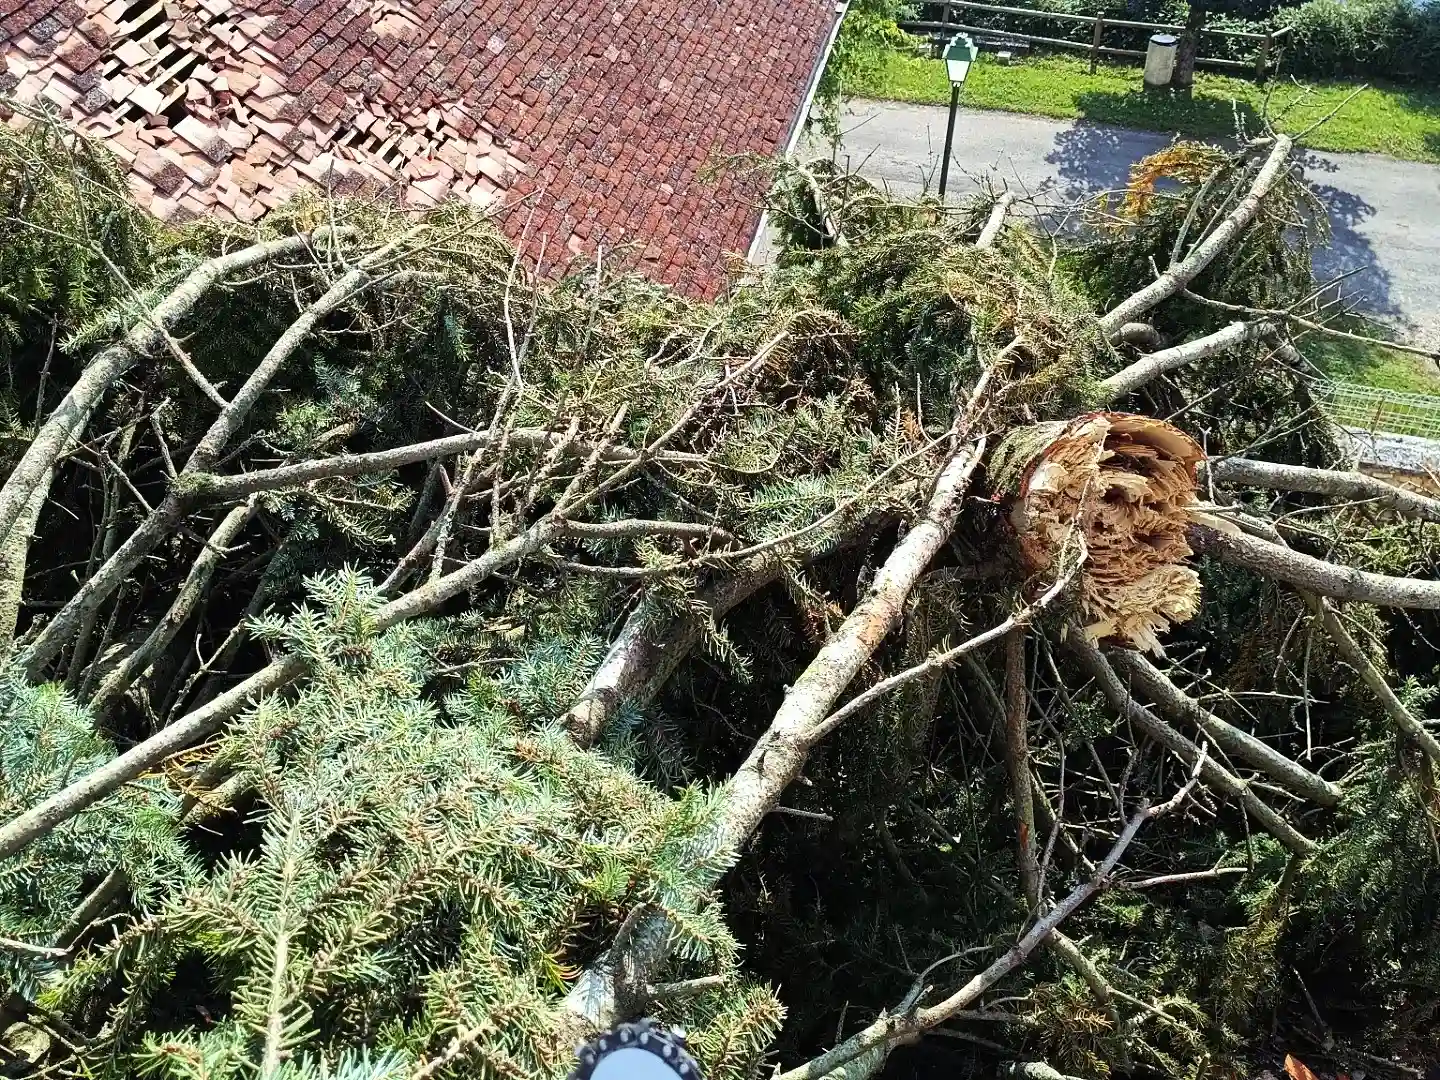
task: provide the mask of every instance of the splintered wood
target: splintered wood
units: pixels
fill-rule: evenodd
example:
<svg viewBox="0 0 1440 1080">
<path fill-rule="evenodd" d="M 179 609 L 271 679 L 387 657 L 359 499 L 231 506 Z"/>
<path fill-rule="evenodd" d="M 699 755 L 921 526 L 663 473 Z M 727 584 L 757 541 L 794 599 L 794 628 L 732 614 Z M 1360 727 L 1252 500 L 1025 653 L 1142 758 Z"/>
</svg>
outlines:
<svg viewBox="0 0 1440 1080">
<path fill-rule="evenodd" d="M 1200 585 L 1197 573 L 1184 562 L 1193 554 L 1185 539 L 1187 526 L 1195 519 L 1196 466 L 1205 456 L 1193 439 L 1167 423 L 1143 416 L 1108 412 L 1085 415 L 1071 422 L 1029 462 L 1011 515 L 1027 565 L 1035 572 L 1055 569 L 1084 552 L 1085 562 L 1078 575 L 1085 634 L 1091 641 L 1114 640 L 1157 654 L 1163 650 L 1159 638 L 1173 623 L 1190 620 L 1199 609 Z"/>
</svg>

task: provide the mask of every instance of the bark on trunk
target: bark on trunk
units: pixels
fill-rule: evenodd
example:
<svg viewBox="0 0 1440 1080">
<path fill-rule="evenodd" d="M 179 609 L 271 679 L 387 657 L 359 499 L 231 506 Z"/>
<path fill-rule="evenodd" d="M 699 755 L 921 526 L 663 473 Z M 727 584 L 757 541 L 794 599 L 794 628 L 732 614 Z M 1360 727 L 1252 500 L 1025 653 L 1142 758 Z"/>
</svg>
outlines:
<svg viewBox="0 0 1440 1080">
<path fill-rule="evenodd" d="M 1207 462 L 1204 467 L 1211 479 L 1224 484 L 1255 487 L 1271 490 L 1327 495 L 1343 499 L 1369 502 L 1377 507 L 1421 520 L 1440 523 L 1440 501 L 1396 486 L 1359 472 L 1335 471 L 1268 462 L 1245 458 L 1222 458 Z"/>
<path fill-rule="evenodd" d="M 1236 321 L 1211 334 L 1168 349 L 1150 353 L 1118 372 L 1102 380 L 1100 387 L 1102 393 L 1101 402 L 1107 404 L 1142 387 L 1167 372 L 1218 354 L 1263 336 L 1270 328 L 1269 323 Z M 1125 329 L 1123 325 L 1120 330 L 1123 337 Z"/>
<path fill-rule="evenodd" d="M 1440 610 L 1440 581 L 1382 575 L 1328 562 L 1243 533 L 1227 534 L 1198 525 L 1191 528 L 1191 543 L 1197 552 L 1212 554 L 1226 562 L 1308 591 L 1340 600 L 1364 602 L 1384 607 Z"/>
<path fill-rule="evenodd" d="M 1209 12 L 1204 4 L 1192 1 L 1189 6 L 1185 26 L 1178 45 L 1171 83 L 1172 88 L 1187 95 L 1192 92 L 1196 58 L 1199 54 L 1201 33 Z"/>
<path fill-rule="evenodd" d="M 29 547 L 41 512 L 48 498 L 54 469 L 48 471 L 32 491 L 29 502 L 10 531 L 0 542 L 0 660 L 7 658 L 12 649 L 22 602 Z"/>
</svg>

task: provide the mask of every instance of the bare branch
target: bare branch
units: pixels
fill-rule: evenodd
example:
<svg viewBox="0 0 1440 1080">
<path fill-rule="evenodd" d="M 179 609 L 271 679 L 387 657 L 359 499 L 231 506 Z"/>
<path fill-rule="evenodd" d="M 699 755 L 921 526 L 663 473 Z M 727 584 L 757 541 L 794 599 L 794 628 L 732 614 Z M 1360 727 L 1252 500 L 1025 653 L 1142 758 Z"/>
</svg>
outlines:
<svg viewBox="0 0 1440 1080">
<path fill-rule="evenodd" d="M 1339 329 L 1296 314 L 1293 310 L 1260 308 L 1223 302 L 1199 295 L 1187 289 L 1182 294 L 1187 298 L 1208 307 L 1233 313 L 1291 323 L 1306 330 L 1325 336 L 1379 346 L 1414 355 L 1418 355 L 1434 361 L 1440 361 L 1440 351 L 1355 333 Z"/>
<path fill-rule="evenodd" d="M 197 444 L 174 486 L 161 503 L 89 579 L 27 649 L 23 660 L 28 677 L 38 682 L 50 662 L 69 641 L 88 614 L 94 611 L 118 588 L 134 567 L 164 539 L 182 519 L 191 501 L 185 488 L 189 476 L 210 470 L 277 373 L 324 318 L 381 279 L 373 272 L 401 246 L 410 243 L 424 226 L 418 226 L 364 258 L 299 315 L 282 334 Z"/>
<path fill-rule="evenodd" d="M 1214 881 L 1228 876 L 1245 874 L 1249 871 L 1244 867 L 1219 867 L 1207 871 L 1187 872 L 1156 876 L 1136 881 L 1117 883 L 1117 887 L 1133 890 L 1137 890 L 1179 884 L 1187 884 L 1204 881 Z"/>
<path fill-rule="evenodd" d="M 1111 875 L 1143 825 L 1175 809 L 1191 792 L 1207 759 L 1202 751 L 1186 784 L 1169 800 L 1155 807 L 1143 805 L 1129 820 L 1093 876 L 1075 888 L 1068 896 L 1032 925 L 1019 942 L 978 975 L 941 1002 L 925 1008 L 908 1008 L 882 1017 L 835 1048 L 801 1066 L 778 1075 L 774 1080 L 819 1080 L 862 1055 L 878 1051 L 882 1053 L 905 1037 L 921 1034 L 954 1018 L 990 988 L 1023 964 L 1054 930 L 1093 896 L 1112 885 Z"/>
<path fill-rule="evenodd" d="M 196 497 L 220 500 L 239 498 L 257 492 L 297 487 L 320 479 L 381 474 L 409 464 L 465 453 L 494 443 L 497 437 L 489 431 L 478 431 L 371 453 L 339 455 L 270 469 L 232 475 L 192 473 L 182 481 L 188 493 Z M 536 429 L 520 429 L 509 432 L 508 441 L 511 446 L 537 449 L 554 447 L 562 442 L 564 435 Z M 714 467 L 705 455 L 670 451 L 657 454 L 653 460 L 669 464 Z M 602 453 L 602 460 L 607 463 L 632 462 L 638 455 L 636 451 L 620 446 L 611 446 Z M 587 442 L 577 441 L 566 450 L 576 456 L 592 453 L 595 448 Z"/>
<path fill-rule="evenodd" d="M 170 607 L 142 644 L 105 676 L 90 701 L 91 713 L 98 718 L 104 718 L 118 699 L 155 658 L 170 645 L 176 635 L 194 613 L 227 549 L 249 523 L 255 512 L 256 505 L 253 500 L 233 508 L 215 528 L 195 560 Z"/>
<path fill-rule="evenodd" d="M 1431 770 L 1440 772 L 1440 742 L 1404 704 L 1393 691 L 1384 677 L 1346 628 L 1332 604 L 1325 598 L 1302 592 L 1302 597 L 1321 621 L 1337 650 L 1356 671 L 1380 703 L 1387 716 L 1411 739 L 1418 745 L 1430 764 Z"/>
<path fill-rule="evenodd" d="M 908 532 L 876 574 L 872 586 L 792 686 L 770 725 L 727 785 L 711 840 L 717 848 L 737 850 L 746 842 L 798 774 L 818 738 L 817 731 L 828 710 L 898 622 L 909 594 L 952 530 L 963 495 L 984 451 L 984 441 L 952 454 L 941 470 L 924 517 Z M 630 982 L 649 982 L 648 973 L 667 957 L 671 938 L 667 919 L 657 914 L 646 919 L 623 948 L 617 944 L 605 958 L 582 973 L 566 999 L 567 1010 L 591 1024 L 607 1027 L 626 1005 L 620 999 L 620 973 Z"/>
<path fill-rule="evenodd" d="M 1341 600 L 1365 602 L 1384 607 L 1429 609 L 1440 609 L 1440 581 L 1383 575 L 1334 564 L 1246 534 L 1226 533 L 1195 525 L 1190 531 L 1191 545 L 1197 552 L 1212 554 L 1226 562 L 1315 593 Z"/>
<path fill-rule="evenodd" d="M 667 536 L 716 540 L 723 544 L 732 544 L 737 542 L 735 537 L 724 529 L 712 524 L 666 520 L 640 519 L 621 520 L 587 523 L 568 522 L 562 527 L 565 535 L 574 537 L 604 539 L 630 539 L 651 536 Z"/>
<path fill-rule="evenodd" d="M 1005 638 L 1005 757 L 1015 818 L 1017 859 L 1022 887 L 1028 910 L 1037 911 L 1041 902 L 1034 808 L 1031 793 L 1030 754 L 1028 736 L 1029 698 L 1026 685 L 1025 634 L 1024 629 L 1014 629 Z"/>
<path fill-rule="evenodd" d="M 1007 190 L 999 196 L 992 207 L 986 223 L 976 241 L 976 248 L 982 250 L 991 248 L 1000 234 L 1007 214 L 1015 200 L 1015 195 Z"/>
<path fill-rule="evenodd" d="M 154 353 L 161 344 L 159 328 L 171 328 L 220 280 L 279 257 L 303 252 L 323 237 L 338 238 L 327 228 L 315 232 L 263 243 L 225 254 L 200 265 L 154 309 L 149 318 L 131 329 L 123 341 L 102 351 L 94 357 L 30 443 L 0 491 L 0 535 L 8 536 L 29 504 L 35 488 L 43 483 L 58 459 L 75 442 L 104 395 L 139 360 Z"/>
<path fill-rule="evenodd" d="M 0 659 L 7 657 L 12 649 L 24 592 L 24 586 L 30 547 L 40 515 L 48 498 L 51 482 L 50 469 L 41 482 L 36 484 L 21 514 L 0 542 Z"/>
<path fill-rule="evenodd" d="M 1118 675 L 1096 646 L 1088 642 L 1078 628 L 1070 627 L 1065 644 L 1094 678 L 1113 707 L 1150 737 L 1188 763 L 1193 763 L 1202 757 L 1202 750 L 1134 699 Z M 1297 831 L 1277 813 L 1254 794 L 1246 783 L 1214 761 L 1206 758 L 1201 776 L 1208 788 L 1238 799 L 1249 814 L 1288 849 L 1298 854 L 1310 854 L 1315 848 L 1314 843 Z"/>
<path fill-rule="evenodd" d="M 1079 563 L 1077 562 L 1068 572 L 1060 576 L 1039 599 L 995 626 L 950 649 L 934 654 L 921 663 L 878 682 L 834 712 L 817 726 L 816 737 L 823 737 L 851 716 L 902 686 L 953 664 L 965 656 L 1019 628 L 1026 626 L 1068 586 Z"/>
<path fill-rule="evenodd" d="M 1394 485 L 1362 473 L 1310 468 L 1237 457 L 1209 459 L 1203 466 L 1210 477 L 1220 483 L 1274 490 L 1327 495 L 1350 500 L 1369 501 L 1378 507 L 1421 520 L 1440 523 L 1440 501 Z"/>
<path fill-rule="evenodd" d="M 36 945 L 0 936 L 0 948 L 16 954 L 49 959 L 62 958 L 68 955 L 68 949 Z"/>
<path fill-rule="evenodd" d="M 1256 321 L 1252 322 L 1234 322 L 1208 335 L 1170 348 L 1145 355 L 1125 368 L 1101 381 L 1102 401 L 1109 402 L 1137 390 L 1162 374 L 1220 353 L 1244 343 L 1259 339 L 1272 329 L 1270 323 Z"/>
<path fill-rule="evenodd" d="M 1252 735 L 1237 728 L 1205 709 L 1187 695 L 1140 653 L 1116 648 L 1108 653 L 1112 662 L 1163 711 L 1175 718 L 1183 718 L 1198 727 L 1221 749 L 1261 770 L 1290 791 L 1318 805 L 1332 808 L 1339 805 L 1342 793 L 1339 787 L 1299 765 Z"/>
<path fill-rule="evenodd" d="M 175 753 L 214 733 L 255 699 L 290 684 L 310 670 L 305 657 L 288 654 L 272 662 L 236 686 L 72 783 L 0 827 L 0 859 L 16 853 Z M 559 521 L 547 516 L 517 536 L 456 571 L 387 604 L 378 611 L 373 624 L 377 632 L 430 611 L 506 567 L 534 553 L 555 537 Z"/>
</svg>

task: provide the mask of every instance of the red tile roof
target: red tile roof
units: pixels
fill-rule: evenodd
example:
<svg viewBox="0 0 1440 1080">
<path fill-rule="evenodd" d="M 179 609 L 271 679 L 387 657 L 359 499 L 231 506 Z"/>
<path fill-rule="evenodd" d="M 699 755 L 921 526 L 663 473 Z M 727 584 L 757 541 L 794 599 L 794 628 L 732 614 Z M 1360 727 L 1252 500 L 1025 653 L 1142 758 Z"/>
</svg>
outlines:
<svg viewBox="0 0 1440 1080">
<path fill-rule="evenodd" d="M 306 183 L 324 182 L 343 192 L 385 188 L 415 206 L 455 193 L 484 207 L 507 201 L 506 225 L 535 255 L 542 236 L 552 256 L 629 244 L 637 265 L 653 277 L 703 295 L 723 284 L 725 254 L 745 251 L 758 220 L 756 183 L 735 170 L 735 159 L 781 151 L 834 22 L 833 0 L 273 0 L 0 0 L 0 89 L 25 102 L 48 97 L 78 128 L 107 139 L 127 164 L 136 194 L 162 216 L 177 218 L 211 211 L 250 221 Z"/>
</svg>

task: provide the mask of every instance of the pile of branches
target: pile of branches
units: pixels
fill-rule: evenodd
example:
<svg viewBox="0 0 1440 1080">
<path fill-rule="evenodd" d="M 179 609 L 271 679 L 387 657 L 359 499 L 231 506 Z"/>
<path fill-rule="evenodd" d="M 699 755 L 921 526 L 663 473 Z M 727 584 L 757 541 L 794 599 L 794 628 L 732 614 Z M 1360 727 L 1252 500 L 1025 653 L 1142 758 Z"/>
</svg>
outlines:
<svg viewBox="0 0 1440 1080">
<path fill-rule="evenodd" d="M 954 211 L 928 201 L 899 205 L 821 163 L 782 174 L 773 207 L 789 240 L 781 263 L 700 304 L 631 276 L 615 253 L 546 282 L 489 221 L 455 205 L 417 215 L 370 203 L 303 199 L 254 227 L 158 224 L 130 206 L 104 153 L 42 121 L 0 136 L 0 420 L 0 974 L 0 1061 L 10 1076 L 562 1076 L 587 1033 L 641 1014 L 684 1026 L 708 1077 L 863 1077 L 944 1047 L 947 1068 L 994 1072 L 997 1056 L 1033 1074 L 1238 1073 L 1282 1038 L 1372 1071 L 1433 1054 L 1440 946 L 1430 622 L 1440 600 L 1429 547 L 1440 502 L 1348 470 L 1308 394 L 1304 337 L 1327 332 L 1328 311 L 1308 266 L 1317 204 L 1293 171 L 1291 140 L 1273 134 L 1231 153 L 1182 144 L 1140 165 L 1123 200 L 1089 209 L 1081 235 L 1058 242 L 1001 196 Z"/>
</svg>

